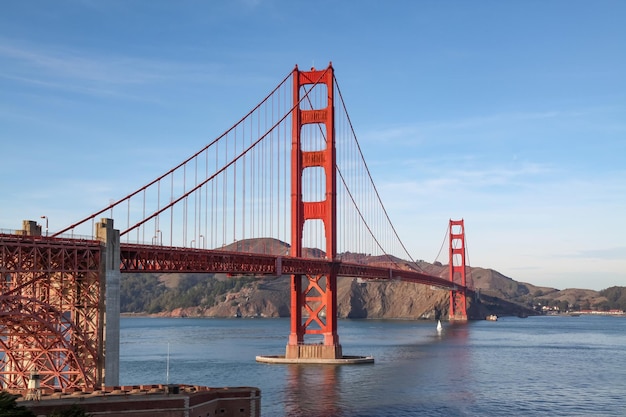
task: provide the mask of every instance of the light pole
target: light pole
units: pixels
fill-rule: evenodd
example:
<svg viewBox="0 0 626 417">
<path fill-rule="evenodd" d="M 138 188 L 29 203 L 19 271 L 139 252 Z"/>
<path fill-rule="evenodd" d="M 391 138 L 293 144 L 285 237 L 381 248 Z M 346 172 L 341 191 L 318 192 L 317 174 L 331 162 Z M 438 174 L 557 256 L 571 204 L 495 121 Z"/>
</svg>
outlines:
<svg viewBox="0 0 626 417">
<path fill-rule="evenodd" d="M 162 239 L 161 230 L 156 230 L 155 234 L 152 239 L 152 244 L 155 245 L 162 245 Z"/>
<path fill-rule="evenodd" d="M 49 220 L 47 216 L 44 215 L 40 217 L 43 219 L 45 219 L 46 225 L 45 224 L 46 238 L 48 235 L 48 220 Z"/>
<path fill-rule="evenodd" d="M 203 249 L 205 248 L 205 244 L 204 237 L 201 233 L 201 235 L 199 235 L 200 242 L 199 247 L 201 247 Z"/>
<path fill-rule="evenodd" d="M 195 239 L 193 240 L 191 240 L 190 245 L 191 248 L 194 248 Z"/>
</svg>

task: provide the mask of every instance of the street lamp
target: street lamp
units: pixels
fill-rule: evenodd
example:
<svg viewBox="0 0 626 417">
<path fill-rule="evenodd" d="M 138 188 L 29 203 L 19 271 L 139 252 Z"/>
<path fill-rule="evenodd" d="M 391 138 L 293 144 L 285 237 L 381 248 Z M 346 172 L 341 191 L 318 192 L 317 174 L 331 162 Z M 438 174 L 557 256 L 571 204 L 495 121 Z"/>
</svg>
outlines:
<svg viewBox="0 0 626 417">
<path fill-rule="evenodd" d="M 162 245 L 162 237 L 161 230 L 156 230 L 155 234 L 152 239 L 152 244 L 155 245 L 155 244 Z"/>
<path fill-rule="evenodd" d="M 203 250 L 205 248 L 205 244 L 204 237 L 201 233 L 201 235 L 199 235 L 200 241 L 199 248 L 200 246 Z"/>
<path fill-rule="evenodd" d="M 46 223 L 45 227 L 46 233 L 46 238 L 48 235 L 48 220 L 49 220 L 47 216 L 44 215 L 40 217 L 43 219 L 45 219 Z"/>
<path fill-rule="evenodd" d="M 191 249 L 192 248 L 194 247 L 195 239 L 193 240 L 191 240 L 190 245 Z"/>
</svg>

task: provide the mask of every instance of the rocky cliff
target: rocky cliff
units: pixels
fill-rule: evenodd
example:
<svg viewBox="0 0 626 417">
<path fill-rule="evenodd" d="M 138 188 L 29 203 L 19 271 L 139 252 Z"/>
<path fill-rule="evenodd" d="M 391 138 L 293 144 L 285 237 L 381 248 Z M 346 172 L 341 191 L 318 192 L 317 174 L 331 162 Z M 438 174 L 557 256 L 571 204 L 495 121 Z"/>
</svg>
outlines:
<svg viewBox="0 0 626 417">
<path fill-rule="evenodd" d="M 419 318 L 434 319 L 436 315 L 444 311 L 447 313 L 448 291 L 436 290 L 426 286 L 402 282 L 374 282 L 342 277 L 338 279 L 337 298 L 338 317 L 343 318 L 397 318 L 414 319 Z M 288 317 L 290 313 L 289 277 L 284 276 L 276 279 L 262 279 L 247 286 L 236 292 L 230 292 L 214 306 L 206 308 L 196 306 L 159 313 L 164 316 L 249 317 Z"/>
<path fill-rule="evenodd" d="M 337 301 L 338 317 L 343 318 L 434 319 L 447 318 L 449 305 L 449 291 L 432 288 L 428 286 L 396 281 L 364 281 L 353 278 L 338 278 Z M 158 313 L 159 316 L 190 317 L 289 317 L 290 310 L 289 276 L 272 279 L 260 279 L 251 283 L 236 291 L 228 292 L 214 305 L 209 307 L 195 306 L 175 309 Z M 471 319 L 483 319 L 487 314 L 510 315 L 534 314 L 532 310 L 520 304 L 481 294 L 481 298 L 468 299 L 468 313 Z M 164 276 L 160 278 L 167 282 L 171 279 L 177 280 L 181 278 Z"/>
<path fill-rule="evenodd" d="M 181 306 L 163 305 L 156 309 L 161 316 L 251 317 L 288 317 L 290 313 L 289 277 L 248 277 L 235 285 L 231 285 L 233 279 L 219 274 L 162 274 L 153 279 L 158 285 L 153 292 L 170 301 L 176 297 L 183 299 Z M 423 319 L 447 318 L 449 306 L 449 292 L 424 285 L 394 281 L 369 281 L 341 276 L 338 280 L 337 297 L 338 316 L 342 318 L 376 318 Z M 544 303 L 576 305 L 593 305 L 605 300 L 597 292 L 590 290 L 559 290 L 518 282 L 491 269 L 469 267 L 468 285 L 477 291 L 468 301 L 468 315 L 474 319 L 481 319 L 490 314 L 523 316 L 537 313 L 532 309 L 540 301 Z M 257 239 L 239 242 L 226 249 L 266 253 L 286 253 L 289 247 L 285 243 L 271 239 Z M 420 270 L 434 276 L 448 277 L 448 269 L 446 265 L 426 263 L 422 261 L 412 264 L 396 258 L 397 263 L 404 267 Z M 389 260 L 360 254 L 342 254 L 343 260 L 348 262 L 381 265 Z M 144 306 L 151 303 L 144 287 L 139 290 L 135 284 L 134 296 L 122 293 L 122 299 L 148 298 L 142 302 Z M 320 251 L 308 251 L 308 256 L 319 257 L 324 255 Z M 150 313 L 149 309 L 140 310 L 136 307 L 125 312 Z M 178 290 L 178 295 L 167 294 Z"/>
</svg>

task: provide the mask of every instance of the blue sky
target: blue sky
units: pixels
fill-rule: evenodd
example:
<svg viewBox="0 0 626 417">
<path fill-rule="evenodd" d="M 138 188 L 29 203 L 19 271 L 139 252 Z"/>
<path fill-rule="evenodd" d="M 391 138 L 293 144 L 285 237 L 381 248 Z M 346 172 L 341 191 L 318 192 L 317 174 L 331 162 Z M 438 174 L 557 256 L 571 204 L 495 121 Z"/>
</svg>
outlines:
<svg viewBox="0 0 626 417">
<path fill-rule="evenodd" d="M 190 155 L 233 124 L 272 89 L 295 66 L 325 68 L 331 60 L 356 133 L 382 197 L 414 259 L 435 260 L 450 218 L 465 218 L 470 265 L 493 268 L 517 280 L 541 286 L 600 289 L 626 282 L 626 1 L 320 1 L 316 2 L 247 0 L 217 1 L 75 1 L 4 2 L 0 21 L 0 229 L 19 229 L 22 220 L 49 216 L 51 231 L 61 228 L 129 193 Z"/>
</svg>

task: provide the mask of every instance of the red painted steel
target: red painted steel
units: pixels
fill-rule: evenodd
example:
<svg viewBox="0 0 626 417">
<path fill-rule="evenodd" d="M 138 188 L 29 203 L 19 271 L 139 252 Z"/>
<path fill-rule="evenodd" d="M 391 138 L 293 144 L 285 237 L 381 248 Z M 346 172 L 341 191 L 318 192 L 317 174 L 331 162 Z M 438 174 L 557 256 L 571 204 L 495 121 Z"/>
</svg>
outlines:
<svg viewBox="0 0 626 417">
<path fill-rule="evenodd" d="M 408 266 L 371 266 L 341 262 L 337 256 L 336 155 L 334 123 L 334 84 L 333 67 L 323 70 L 299 71 L 297 67 L 292 72 L 293 83 L 291 187 L 291 243 L 290 256 L 188 248 L 158 245 L 120 244 L 120 272 L 194 272 L 240 274 L 259 276 L 291 275 L 291 326 L 287 351 L 298 355 L 307 335 L 323 335 L 324 355 L 342 355 L 337 331 L 336 296 L 337 277 L 342 276 L 382 280 L 400 280 L 450 289 L 450 319 L 466 320 L 465 238 L 463 220 L 450 222 L 450 279 L 427 275 Z M 97 388 L 104 380 L 105 280 L 101 275 L 102 247 L 99 241 L 59 238 L 61 230 L 50 237 L 0 234 L 0 388 L 10 390 L 26 388 L 31 370 L 39 372 L 43 389 Z M 323 224 L 325 258 L 303 258 L 304 225 L 307 220 L 320 220 Z M 304 201 L 303 172 L 313 168 L 321 169 L 325 177 L 325 188 L 322 201 Z M 305 125 L 320 126 L 315 131 L 325 145 L 324 149 L 308 150 L 302 146 L 302 130 Z M 317 87 L 326 88 L 321 108 L 315 108 L 309 95 Z M 164 175 L 142 189 L 111 205 L 110 209 L 164 178 Z M 194 190 L 171 202 L 175 204 Z M 95 218 L 94 214 L 80 222 Z"/>
<path fill-rule="evenodd" d="M 435 286 L 446 289 L 459 288 L 458 284 L 453 283 L 447 279 L 429 275 L 412 269 L 399 269 L 342 262 L 319 258 L 299 258 L 288 256 L 235 252 L 216 250 L 190 249 L 191 248 L 125 244 L 121 244 L 121 273 L 151 272 L 226 273 L 262 276 L 299 275 L 317 276 L 334 273 L 339 276 L 381 280 L 395 280 Z"/>
<path fill-rule="evenodd" d="M 449 319 L 452 321 L 467 321 L 466 288 L 466 260 L 464 220 L 450 220 L 449 225 L 449 242 L 450 246 L 449 251 L 450 259 L 449 264 L 450 278 L 450 282 L 459 285 L 459 288 L 450 290 L 450 302 Z"/>
<path fill-rule="evenodd" d="M 0 235 L 0 306 L 0 352 L 4 354 L 0 362 L 0 384 L 4 389 L 19 390 L 27 386 L 30 371 L 34 369 L 40 373 L 43 389 L 98 388 L 103 380 L 104 365 L 103 338 L 104 290 L 99 278 L 101 246 L 98 241 Z M 305 276 L 308 281 L 308 297 L 312 299 L 324 289 L 318 277 L 335 276 L 359 277 L 364 279 L 397 280 L 449 288 L 455 285 L 448 280 L 408 269 L 404 270 L 320 259 L 174 247 L 127 244 L 122 244 L 120 269 L 122 273 L 179 272 L 228 273 L 258 276 L 275 276 L 286 275 Z M 312 325 L 322 310 L 319 302 L 297 306 L 308 312 L 307 325 Z M 324 334 L 319 327 L 306 334 Z"/>
<path fill-rule="evenodd" d="M 336 224 L 336 155 L 334 121 L 334 81 L 332 64 L 324 70 L 301 71 L 296 67 L 293 72 L 293 93 L 294 107 L 292 111 L 292 148 L 291 185 L 292 189 L 291 214 L 292 242 L 291 257 L 301 257 L 303 232 L 305 220 L 321 220 L 324 226 L 326 259 L 332 260 L 336 258 L 337 229 Z M 303 343 L 306 334 L 323 334 L 325 346 L 340 346 L 337 332 L 336 301 L 337 272 L 335 267 L 322 274 L 291 275 L 291 332 L 289 338 L 289 346 L 296 346 Z M 320 201 L 303 201 L 304 190 L 302 181 L 304 169 L 321 167 L 326 178 L 324 200 Z M 312 151 L 303 151 L 302 140 L 302 129 L 305 124 L 315 124 L 322 125 L 318 131 L 326 133 L 324 149 Z M 311 101 L 308 95 L 314 88 L 326 87 L 327 99 L 323 108 L 303 109 L 302 103 Z M 308 317 L 305 321 L 302 316 L 304 311 Z"/>
<path fill-rule="evenodd" d="M 31 371 L 39 372 L 42 389 L 72 389 L 99 386 L 103 380 L 104 364 L 103 345 L 103 294 L 99 277 L 101 247 L 99 242 L 92 241 L 44 238 L 36 236 L 0 235 L 0 388 L 8 390 L 26 389 Z"/>
</svg>

